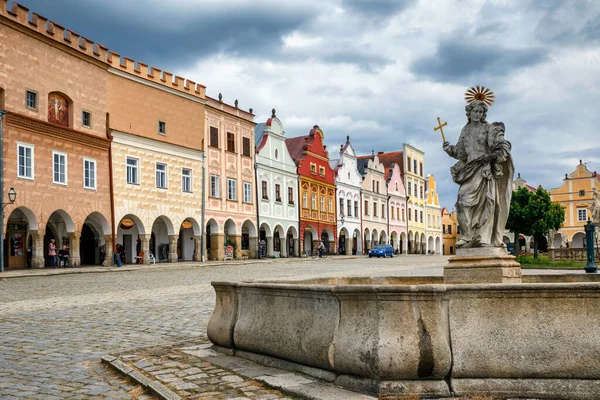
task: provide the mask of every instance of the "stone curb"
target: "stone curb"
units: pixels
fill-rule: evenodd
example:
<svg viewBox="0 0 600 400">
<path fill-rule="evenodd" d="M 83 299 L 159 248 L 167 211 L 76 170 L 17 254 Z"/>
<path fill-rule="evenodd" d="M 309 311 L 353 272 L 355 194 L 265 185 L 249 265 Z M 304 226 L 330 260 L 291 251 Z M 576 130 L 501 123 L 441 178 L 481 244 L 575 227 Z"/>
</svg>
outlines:
<svg viewBox="0 0 600 400">
<path fill-rule="evenodd" d="M 106 355 L 101 358 L 102 362 L 106 363 L 118 372 L 134 381 L 144 388 L 149 390 L 161 399 L 166 400 L 182 400 L 182 398 L 162 384 L 156 381 L 152 380 L 118 360 L 117 358 L 111 355 Z"/>
</svg>

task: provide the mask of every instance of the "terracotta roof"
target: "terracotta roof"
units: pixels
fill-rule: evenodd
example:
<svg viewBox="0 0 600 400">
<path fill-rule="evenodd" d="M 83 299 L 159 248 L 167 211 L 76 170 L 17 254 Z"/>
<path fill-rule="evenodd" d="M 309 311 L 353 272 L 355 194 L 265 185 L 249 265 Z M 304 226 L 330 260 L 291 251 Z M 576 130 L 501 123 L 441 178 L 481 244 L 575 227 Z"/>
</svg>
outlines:
<svg viewBox="0 0 600 400">
<path fill-rule="evenodd" d="M 536 190 L 537 189 L 527 184 L 525 184 L 525 187 L 531 191 L 531 192 L 535 192 Z"/>
<path fill-rule="evenodd" d="M 286 145 L 291 156 L 294 160 L 297 166 L 298 165 L 302 157 L 304 151 L 307 146 L 309 135 L 301 136 L 293 138 L 286 139 Z"/>
<path fill-rule="evenodd" d="M 394 163 L 398 164 L 400 171 L 402 175 L 404 174 L 403 163 L 403 151 L 397 151 L 393 152 L 386 152 L 378 153 L 378 157 L 380 162 L 387 168 L 391 168 Z"/>
</svg>

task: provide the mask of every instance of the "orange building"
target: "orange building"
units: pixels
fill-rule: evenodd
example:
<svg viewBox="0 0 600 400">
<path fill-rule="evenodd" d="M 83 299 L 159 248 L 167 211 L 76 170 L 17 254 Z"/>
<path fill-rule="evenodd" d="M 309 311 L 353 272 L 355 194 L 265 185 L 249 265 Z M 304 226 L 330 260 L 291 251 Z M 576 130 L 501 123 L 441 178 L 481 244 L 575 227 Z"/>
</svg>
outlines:
<svg viewBox="0 0 600 400">
<path fill-rule="evenodd" d="M 456 254 L 456 243 L 458 236 L 458 225 L 455 211 L 449 212 L 446 208 L 442 208 L 442 222 L 443 242 L 442 249 L 443 255 L 452 255 Z"/>
<path fill-rule="evenodd" d="M 6 208 L 7 268 L 31 267 L 38 268 L 50 265 L 49 244 L 52 238 L 59 249 L 64 244 L 70 249 L 71 265 L 88 264 L 101 264 L 105 259 L 104 254 L 111 248 L 109 154 L 110 141 L 106 134 L 107 84 L 106 64 L 102 61 L 106 55 L 106 49 L 36 14 L 29 20 L 28 9 L 16 3 L 7 11 L 7 0 L 1 0 L 0 5 L 0 51 L 2 58 L 2 79 L 0 83 L 0 108 L 8 111 L 4 121 L 4 183 L 6 189 L 13 187 L 17 193 L 16 203 Z"/>
</svg>

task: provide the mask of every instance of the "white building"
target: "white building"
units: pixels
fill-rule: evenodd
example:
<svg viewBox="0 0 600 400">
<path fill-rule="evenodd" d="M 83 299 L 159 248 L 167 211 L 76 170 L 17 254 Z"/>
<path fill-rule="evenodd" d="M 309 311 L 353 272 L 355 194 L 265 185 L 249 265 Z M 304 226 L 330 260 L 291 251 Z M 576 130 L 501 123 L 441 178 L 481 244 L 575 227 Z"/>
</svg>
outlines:
<svg viewBox="0 0 600 400">
<path fill-rule="evenodd" d="M 257 124 L 255 128 L 255 141 L 256 149 L 255 154 L 258 196 L 257 202 L 258 210 L 259 240 L 266 244 L 266 255 L 278 257 L 299 256 L 299 250 L 298 231 L 299 221 L 298 182 L 297 167 L 287 148 L 285 141 L 285 133 L 281 122 L 275 115 L 274 109 L 271 117 L 264 123 Z"/>
<path fill-rule="evenodd" d="M 345 144 L 340 147 L 339 159 L 330 159 L 330 165 L 335 174 L 336 192 L 336 199 L 338 207 L 337 225 L 338 235 L 338 254 L 343 254 L 347 255 L 363 253 L 361 229 L 361 208 L 360 193 L 362 181 L 362 177 L 357 169 L 357 157 L 347 135 L 347 140 Z"/>
</svg>

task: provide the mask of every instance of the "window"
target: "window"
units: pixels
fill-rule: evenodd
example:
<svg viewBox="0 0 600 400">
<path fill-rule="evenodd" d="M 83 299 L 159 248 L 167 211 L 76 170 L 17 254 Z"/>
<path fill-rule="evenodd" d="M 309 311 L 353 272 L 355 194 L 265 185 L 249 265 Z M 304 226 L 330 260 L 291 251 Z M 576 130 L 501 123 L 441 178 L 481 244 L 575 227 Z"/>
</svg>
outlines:
<svg viewBox="0 0 600 400">
<path fill-rule="evenodd" d="M 339 210 L 340 216 L 344 216 L 344 200 L 340 198 L 339 201 Z"/>
<path fill-rule="evenodd" d="M 372 178 L 372 192 L 375 192 L 375 182 Z"/>
<path fill-rule="evenodd" d="M 211 175 L 210 178 L 210 196 L 216 198 L 220 198 L 220 177 L 216 175 Z"/>
<path fill-rule="evenodd" d="M 319 172 L 320 176 L 324 177 L 325 175 L 325 167 L 321 166 L 319 168 Z"/>
<path fill-rule="evenodd" d="M 399 191 L 398 181 L 397 183 L 396 181 L 395 186 L 395 191 Z"/>
<path fill-rule="evenodd" d="M 310 166 L 310 171 L 312 174 L 316 174 L 316 165 L 315 163 L 311 163 Z"/>
<path fill-rule="evenodd" d="M 380 193 L 380 183 L 378 180 L 376 183 L 376 192 L 379 193 Z"/>
<path fill-rule="evenodd" d="M 403 207 L 402 212 L 402 221 L 405 221 L 405 210 Z"/>
<path fill-rule="evenodd" d="M 228 188 L 227 199 L 230 200 L 235 201 L 236 199 L 236 180 L 234 179 L 227 179 L 227 184 Z"/>
<path fill-rule="evenodd" d="M 227 151 L 231 152 L 235 152 L 235 134 L 230 132 L 227 132 Z"/>
<path fill-rule="evenodd" d="M 263 181 L 265 180 L 261 181 L 262 199 L 268 199 L 268 194 L 267 181 Z"/>
<path fill-rule="evenodd" d="M 447 229 L 448 233 L 448 234 L 452 234 L 452 225 L 448 225 Z"/>
<path fill-rule="evenodd" d="M 420 222 L 423 223 L 423 211 L 420 211 Z"/>
<path fill-rule="evenodd" d="M 411 158 L 409 157 L 407 157 L 407 161 L 408 171 L 411 172 Z"/>
<path fill-rule="evenodd" d="M 96 189 L 96 161 L 94 160 L 83 158 L 84 176 L 84 188 L 91 189 Z"/>
<path fill-rule="evenodd" d="M 325 198 L 324 196 L 320 196 L 320 206 L 321 206 L 320 208 L 321 212 L 325 212 Z"/>
<path fill-rule="evenodd" d="M 87 111 L 82 111 L 82 125 L 86 127 L 91 127 L 91 113 Z"/>
<path fill-rule="evenodd" d="M 577 209 L 578 216 L 578 220 L 579 222 L 583 222 L 587 221 L 587 209 L 582 208 L 578 208 L 580 209 Z"/>
<path fill-rule="evenodd" d="M 317 209 L 317 205 L 316 194 L 312 194 L 311 203 L 311 209 L 315 210 Z"/>
<path fill-rule="evenodd" d="M 450 254 L 454 254 L 454 250 L 453 246 L 450 246 Z"/>
<path fill-rule="evenodd" d="M 395 211 L 393 207 L 391 209 L 391 219 L 394 219 Z"/>
<path fill-rule="evenodd" d="M 359 213 L 358 206 L 359 206 L 358 201 L 354 201 L 354 215 L 355 217 L 359 217 Z"/>
<path fill-rule="evenodd" d="M 275 200 L 279 202 L 281 202 L 281 185 L 279 184 L 275 184 L 275 196 L 276 196 Z"/>
<path fill-rule="evenodd" d="M 210 126 L 210 146 L 215 148 L 219 148 L 219 135 L 218 128 Z"/>
<path fill-rule="evenodd" d="M 427 223 L 429 227 L 431 224 L 431 216 L 429 213 L 427 216 Z"/>
<path fill-rule="evenodd" d="M 408 195 L 411 195 L 412 193 L 412 186 L 411 182 L 408 182 Z"/>
<path fill-rule="evenodd" d="M 420 198 L 424 199 L 422 198 L 424 198 L 423 190 L 423 186 L 420 186 Z"/>
<path fill-rule="evenodd" d="M 303 208 L 308 208 L 307 199 L 307 193 L 305 190 L 303 193 Z"/>
<path fill-rule="evenodd" d="M 62 184 L 67 184 L 67 156 L 65 153 L 53 152 L 53 183 Z"/>
<path fill-rule="evenodd" d="M 420 172 L 420 176 L 424 177 L 423 176 L 423 164 L 421 161 L 419 164 Z"/>
<path fill-rule="evenodd" d="M 26 91 L 26 107 L 32 109 L 37 110 L 37 93 L 32 91 L 27 90 L 29 91 Z"/>
<path fill-rule="evenodd" d="M 417 160 L 413 160 L 413 171 L 416 175 L 417 173 Z"/>
<path fill-rule="evenodd" d="M 244 190 L 244 200 L 242 200 L 246 203 L 252 203 L 252 184 L 248 182 L 244 182 L 243 184 Z"/>
<path fill-rule="evenodd" d="M 250 138 L 244 137 L 243 138 L 243 156 L 247 156 L 250 157 L 251 155 L 250 142 Z"/>
<path fill-rule="evenodd" d="M 584 197 L 585 195 L 585 190 L 579 190 L 579 195 L 580 197 Z"/>
<path fill-rule="evenodd" d="M 383 203 L 381 206 L 381 214 L 382 218 L 385 218 L 385 206 Z"/>
<path fill-rule="evenodd" d="M 127 157 L 127 162 L 126 160 L 127 166 L 127 183 L 130 184 L 139 184 L 138 173 L 138 159 Z"/>
<path fill-rule="evenodd" d="M 156 187 L 166 189 L 167 187 L 167 165 L 162 163 L 156 163 Z"/>
<path fill-rule="evenodd" d="M 34 179 L 34 147 L 29 145 L 17 144 L 18 159 L 18 163 L 17 176 L 20 178 Z"/>
<path fill-rule="evenodd" d="M 288 187 L 288 204 L 294 204 L 294 191 L 292 187 Z"/>
<path fill-rule="evenodd" d="M 351 213 L 352 207 L 352 202 L 351 200 L 347 200 L 347 216 L 352 216 L 352 211 Z M 355 216 L 357 216 L 356 213 Z"/>
<path fill-rule="evenodd" d="M 328 200 L 328 211 L 329 213 L 333 213 L 333 201 L 330 197 Z M 341 210 L 343 211 L 343 206 Z"/>
<path fill-rule="evenodd" d="M 418 222 L 418 210 L 415 209 L 415 222 Z"/>
<path fill-rule="evenodd" d="M 192 170 L 187 168 L 182 168 L 182 192 L 192 192 Z"/>
<path fill-rule="evenodd" d="M 378 216 L 377 211 L 377 203 L 374 202 L 373 205 L 373 216 L 376 217 Z"/>
<path fill-rule="evenodd" d="M 412 221 L 412 212 L 410 208 L 408 210 L 408 220 L 411 221 Z"/>
<path fill-rule="evenodd" d="M 447 233 L 446 230 L 446 226 L 444 223 L 442 226 L 442 231 L 444 234 Z"/>
<path fill-rule="evenodd" d="M 364 215 L 367 216 L 370 214 L 368 212 L 369 208 L 369 204 L 368 200 L 365 200 L 364 203 Z"/>
<path fill-rule="evenodd" d="M 158 133 L 161 134 L 166 135 L 166 122 L 162 121 L 158 121 Z"/>
</svg>

